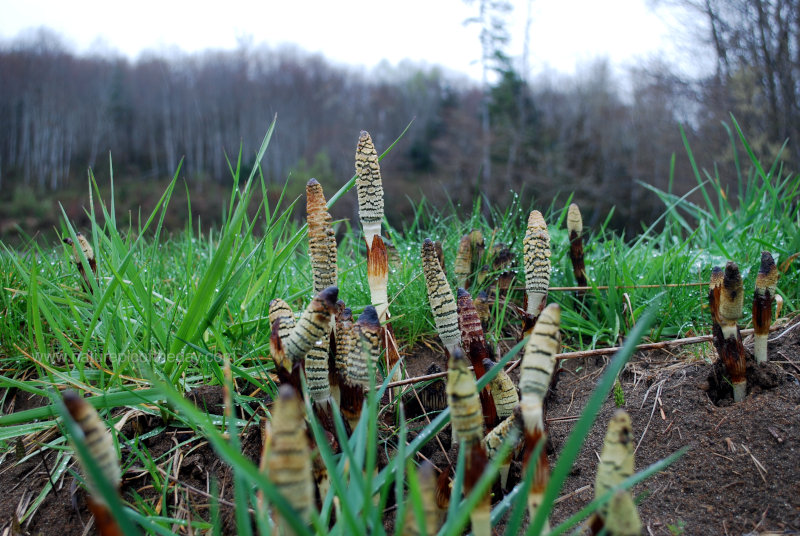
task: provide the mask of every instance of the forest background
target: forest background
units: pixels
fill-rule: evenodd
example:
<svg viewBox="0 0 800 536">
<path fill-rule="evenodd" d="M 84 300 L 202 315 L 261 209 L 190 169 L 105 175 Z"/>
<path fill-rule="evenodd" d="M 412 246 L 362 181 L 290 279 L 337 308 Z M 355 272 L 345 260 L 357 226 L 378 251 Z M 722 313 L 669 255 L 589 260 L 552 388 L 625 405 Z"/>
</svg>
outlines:
<svg viewBox="0 0 800 536">
<path fill-rule="evenodd" d="M 583 66 L 573 75 L 545 73 L 532 77 L 508 51 L 504 20 L 510 5 L 500 0 L 480 0 L 483 82 L 438 67 L 403 63 L 366 69 L 333 64 L 321 56 L 289 46 L 272 48 L 244 40 L 236 51 L 147 52 L 133 60 L 117 54 L 75 54 L 58 34 L 42 27 L 0 45 L 0 237 L 57 229 L 62 205 L 79 230 L 87 222 L 87 169 L 91 169 L 104 190 L 109 187 L 112 167 L 119 211 L 130 212 L 135 223 L 140 206 L 153 206 L 176 169 L 187 186 L 172 202 L 191 197 L 191 215 L 205 227 L 220 219 L 231 181 L 228 160 L 250 162 L 270 121 L 277 114 L 278 125 L 262 170 L 276 201 L 288 178 L 289 199 L 301 193 L 308 178 L 315 177 L 331 192 L 353 176 L 352 161 L 359 130 L 369 130 L 381 152 L 412 122 L 407 132 L 382 164 L 389 222 L 409 217 L 423 196 L 431 203 L 472 203 L 478 193 L 501 207 L 517 194 L 536 197 L 542 207 L 573 192 L 588 226 L 601 222 L 615 206 L 611 226 L 633 233 L 658 216 L 664 204 L 645 185 L 684 194 L 698 185 L 685 147 L 690 146 L 699 166 L 728 184 L 736 180 L 737 156 L 728 125 L 734 115 L 759 158 L 770 162 L 779 155 L 785 173 L 797 171 L 800 157 L 800 4 L 791 0 L 671 0 L 689 13 L 697 52 L 713 66 L 706 75 L 690 77 L 667 59 L 652 58 L 620 73 L 601 58 Z M 173 230 L 184 226 L 190 211 L 174 210 L 164 223 Z M 344 199 L 335 206 L 334 217 L 351 217 L 355 211 L 354 201 Z"/>
</svg>

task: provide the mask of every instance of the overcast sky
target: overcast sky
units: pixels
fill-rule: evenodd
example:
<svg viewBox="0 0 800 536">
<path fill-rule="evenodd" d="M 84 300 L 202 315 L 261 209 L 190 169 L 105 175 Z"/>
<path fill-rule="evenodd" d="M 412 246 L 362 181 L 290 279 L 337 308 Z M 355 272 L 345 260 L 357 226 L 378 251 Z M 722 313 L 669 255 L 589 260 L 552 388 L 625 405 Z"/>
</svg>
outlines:
<svg viewBox="0 0 800 536">
<path fill-rule="evenodd" d="M 175 46 L 187 52 L 211 48 L 234 49 L 242 38 L 271 45 L 294 43 L 306 51 L 319 52 L 335 62 L 373 67 L 385 58 L 394 65 L 406 58 L 418 63 L 438 64 L 480 79 L 478 26 L 463 24 L 466 19 L 477 15 L 477 1 L 468 6 L 463 0 L 359 0 L 276 0 L 215 2 L 174 0 L 116 2 L 111 0 L 0 0 L 0 39 L 10 40 L 26 29 L 46 26 L 61 34 L 76 51 L 85 52 L 98 43 L 134 58 L 143 50 L 158 50 Z M 514 8 L 508 23 L 513 38 L 506 52 L 515 57 L 522 57 L 529 4 L 532 11 L 529 54 L 530 75 L 546 69 L 570 73 L 596 56 L 607 56 L 617 69 L 657 55 L 674 58 L 677 50 L 669 38 L 675 25 L 666 12 L 652 12 L 642 0 L 512 0 Z"/>
</svg>

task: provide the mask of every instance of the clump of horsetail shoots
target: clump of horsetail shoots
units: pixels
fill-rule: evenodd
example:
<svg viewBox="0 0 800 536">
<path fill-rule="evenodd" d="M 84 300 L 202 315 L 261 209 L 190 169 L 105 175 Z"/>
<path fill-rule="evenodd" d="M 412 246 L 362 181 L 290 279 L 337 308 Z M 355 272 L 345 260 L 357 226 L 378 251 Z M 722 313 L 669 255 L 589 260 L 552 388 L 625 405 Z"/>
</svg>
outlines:
<svg viewBox="0 0 800 536">
<path fill-rule="evenodd" d="M 523 320 L 523 336 L 529 335 L 539 316 L 546 304 L 551 270 L 550 255 L 550 239 L 545 220 L 539 211 L 535 210 L 529 214 L 526 234 L 523 242 L 524 246 L 524 263 L 526 279 L 526 299 L 525 312 Z"/>
<path fill-rule="evenodd" d="M 314 294 L 318 293 L 328 287 L 337 285 L 337 248 L 335 235 L 331 223 L 332 219 L 327 209 L 327 204 L 322 187 L 318 181 L 312 178 L 308 182 L 306 188 L 306 201 L 310 258 L 311 262 Z"/>
<path fill-rule="evenodd" d="M 271 333 L 269 342 L 270 346 L 270 354 L 275 366 L 275 370 L 281 382 L 289 382 L 292 369 L 292 363 L 286 354 L 285 345 L 288 338 L 295 326 L 294 314 L 290 306 L 283 300 L 279 298 L 274 298 L 269 305 L 269 320 L 271 327 Z"/>
<path fill-rule="evenodd" d="M 269 478 L 295 511 L 303 523 L 309 524 L 315 501 L 311 451 L 306 430 L 305 415 L 302 402 L 296 391 L 291 385 L 286 384 L 280 386 L 278 399 L 273 406 L 267 453 L 267 469 Z M 276 510 L 275 517 L 281 534 L 295 534 L 286 521 Z"/>
<path fill-rule="evenodd" d="M 93 249 L 82 233 L 76 233 L 77 243 L 76 245 L 70 237 L 63 238 L 63 242 L 73 247 L 73 257 L 72 261 L 76 265 L 82 280 L 82 285 L 85 291 L 91 293 L 92 291 L 92 285 L 89 277 L 84 268 L 78 248 L 80 249 L 88 264 L 92 273 L 94 279 L 97 275 L 97 265 Z"/>
<path fill-rule="evenodd" d="M 457 311 L 462 343 L 464 349 L 473 367 L 476 379 L 480 379 L 485 373 L 484 360 L 489 358 L 489 352 L 480 320 L 476 309 L 468 292 L 461 287 L 457 291 Z M 486 423 L 490 429 L 497 424 L 497 411 L 488 386 L 479 393 Z"/>
<path fill-rule="evenodd" d="M 569 205 L 566 222 L 570 243 L 570 257 L 573 268 L 573 272 L 577 285 L 583 287 L 588 285 L 587 281 L 584 257 L 582 232 L 583 230 L 583 224 L 581 212 L 577 204 L 573 203 Z M 582 295 L 583 291 L 579 291 L 578 296 Z"/>
<path fill-rule="evenodd" d="M 121 482 L 121 471 L 118 458 L 109 429 L 104 423 L 93 406 L 74 391 L 68 390 L 63 393 L 63 401 L 71 417 L 81 430 L 83 437 L 74 439 L 85 444 L 94 463 L 100 471 L 103 478 L 118 492 Z M 88 505 L 95 519 L 98 530 L 102 536 L 122 534 L 112 515 L 105 498 L 84 463 L 89 461 L 80 460 L 89 490 Z"/>
<path fill-rule="evenodd" d="M 446 349 L 451 355 L 456 348 L 460 347 L 461 339 L 458 322 L 457 307 L 456 303 L 444 273 L 438 261 L 433 242 L 427 237 L 422 245 L 422 264 L 429 301 L 438 333 Z"/>
<path fill-rule="evenodd" d="M 525 448 L 523 462 L 525 468 L 531 463 L 536 463 L 535 476 L 528 494 L 528 505 L 531 518 L 533 518 L 541 502 L 549 477 L 549 466 L 545 450 L 542 447 L 538 460 L 531 459 L 537 444 L 544 439 L 545 408 L 544 403 L 555 367 L 555 357 L 560 349 L 560 307 L 556 304 L 550 304 L 542 312 L 533 329 L 525 348 L 522 360 L 519 385 L 521 396 L 521 407 L 524 430 Z"/>
<path fill-rule="evenodd" d="M 631 476 L 634 471 L 634 445 L 631 421 L 629 414 L 620 408 L 609 422 L 603 445 L 597 472 L 594 491 L 595 498 L 599 498 Z M 597 533 L 604 526 L 608 534 L 615 536 L 633 536 L 641 533 L 641 522 L 629 491 L 619 490 L 609 502 L 599 508 L 590 523 Z"/>
<path fill-rule="evenodd" d="M 734 401 L 738 402 L 744 399 L 746 392 L 746 356 L 737 322 L 742 316 L 743 300 L 743 283 L 738 267 L 734 262 L 730 261 L 726 264 L 721 288 L 719 306 L 719 318 L 721 338 L 718 350 L 722 361 L 728 372 L 733 388 Z"/>
<path fill-rule="evenodd" d="M 467 496 L 478 481 L 485 469 L 488 462 L 486 453 L 482 441 L 484 436 L 483 419 L 476 381 L 461 350 L 456 347 L 448 362 L 447 392 L 454 438 L 462 441 L 462 448 L 467 449 L 464 479 L 464 492 Z M 491 532 L 490 521 L 490 497 L 488 493 L 470 514 L 473 534 L 480 536 L 489 536 Z"/>
<path fill-rule="evenodd" d="M 775 296 L 778 276 L 778 271 L 773 258 L 768 251 L 762 252 L 760 268 L 756 278 L 752 314 L 754 329 L 754 356 L 757 364 L 767 362 L 767 342 L 771 320 L 772 302 Z"/>
<path fill-rule="evenodd" d="M 409 500 L 406 507 L 405 517 L 402 534 L 405 536 L 417 536 L 423 534 L 433 535 L 437 533 L 440 527 L 442 519 L 442 512 L 437 505 L 436 494 L 436 477 L 434 473 L 434 467 L 429 461 L 423 461 L 416 472 L 419 486 L 421 502 L 422 502 L 424 530 L 420 527 L 416 513 L 412 504 Z"/>
<path fill-rule="evenodd" d="M 515 446 L 523 438 L 523 423 L 520 405 L 516 405 L 510 414 L 503 419 L 498 425 L 487 434 L 483 441 L 488 457 L 490 460 L 497 456 L 505 443 L 509 441 L 513 441 Z M 510 470 L 511 452 L 508 457 L 500 467 L 499 470 L 501 487 L 503 490 L 507 489 L 508 476 Z M 512 453 L 514 449 L 512 446 Z"/>
<path fill-rule="evenodd" d="M 508 374 L 504 370 L 500 370 L 494 378 L 490 382 L 488 386 L 495 405 L 498 417 L 504 419 L 510 416 L 520 401 L 516 386 Z M 488 372 L 497 363 L 486 357 L 483 361 L 484 369 Z"/>
<path fill-rule="evenodd" d="M 354 327 L 353 335 L 355 340 L 347 359 L 347 380 L 341 388 L 341 410 L 353 430 L 360 419 L 365 395 L 365 389 L 369 387 L 370 382 L 369 371 L 370 367 L 375 370 L 381 353 L 380 324 L 375 306 L 367 306 L 359 317 Z"/>
<path fill-rule="evenodd" d="M 469 288 L 468 280 L 472 272 L 472 249 L 470 235 L 466 234 L 460 240 L 454 265 L 454 272 L 456 279 L 456 283 L 458 287 Z"/>
</svg>

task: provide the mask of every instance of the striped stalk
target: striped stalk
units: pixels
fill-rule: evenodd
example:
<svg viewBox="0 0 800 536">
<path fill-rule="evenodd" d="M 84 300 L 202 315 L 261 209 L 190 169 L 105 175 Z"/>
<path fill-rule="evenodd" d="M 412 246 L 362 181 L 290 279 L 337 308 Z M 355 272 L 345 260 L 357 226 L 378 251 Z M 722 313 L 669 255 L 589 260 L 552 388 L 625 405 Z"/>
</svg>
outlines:
<svg viewBox="0 0 800 536">
<path fill-rule="evenodd" d="M 434 467 L 429 461 L 423 461 L 417 472 L 423 511 L 424 532 L 419 525 L 417 517 L 413 506 L 409 500 L 407 503 L 402 534 L 405 536 L 418 536 L 424 534 L 433 535 L 438 532 L 442 522 L 442 511 L 437 507 L 436 492 L 436 477 L 434 474 Z"/>
<path fill-rule="evenodd" d="M 293 365 L 302 362 L 311 348 L 321 344 L 328 338 L 331 318 L 335 314 L 338 291 L 338 287 L 328 287 L 314 297 L 284 342 L 286 355 Z"/>
<path fill-rule="evenodd" d="M 309 246 L 309 252 L 312 270 L 313 290 L 315 294 L 322 292 L 325 288 L 337 285 L 337 248 L 335 234 L 331 224 L 332 219 L 327 209 L 327 204 L 322 187 L 318 181 L 312 178 L 308 182 L 306 188 L 306 200 Z"/>
<path fill-rule="evenodd" d="M 306 430 L 305 415 L 301 399 L 291 385 L 282 385 L 279 390 L 279 395 L 271 411 L 271 429 L 269 435 L 270 444 L 267 448 L 267 469 L 269 478 L 295 511 L 303 523 L 309 524 L 314 506 L 314 484 L 312 472 L 312 457 Z M 295 534 L 288 524 L 276 510 L 274 515 L 281 534 Z"/>
<path fill-rule="evenodd" d="M 555 366 L 555 355 L 560 351 L 560 307 L 556 304 L 550 304 L 543 311 L 533 328 L 522 358 L 520 377 L 521 408 L 524 427 L 525 448 L 523 462 L 525 469 L 531 462 L 536 464 L 535 476 L 528 494 L 529 515 L 533 518 L 542 500 L 549 477 L 549 466 L 545 448 L 541 449 L 539 458 L 535 460 L 530 459 L 538 443 L 545 440 L 544 423 L 544 402 L 552 377 Z M 547 531 L 550 523 L 546 523 Z"/>
<path fill-rule="evenodd" d="M 271 301 L 269 305 L 269 320 L 271 328 L 270 345 L 270 354 L 275 366 L 275 370 L 282 382 L 288 380 L 288 375 L 292 369 L 292 364 L 290 359 L 286 355 L 285 344 L 290 334 L 295 326 L 294 314 L 290 306 L 283 299 L 277 298 Z"/>
<path fill-rule="evenodd" d="M 523 436 L 523 423 L 520 405 L 516 405 L 511 413 L 497 426 L 488 433 L 484 439 L 483 443 L 489 459 L 494 459 L 507 441 L 514 441 L 514 446 L 508 456 L 499 469 L 501 488 L 506 491 L 510 467 L 512 454 L 518 444 Z"/>
<path fill-rule="evenodd" d="M 486 468 L 488 461 L 487 454 L 482 442 L 484 434 L 482 411 L 475 378 L 468 367 L 468 363 L 461 350 L 456 347 L 448 363 L 447 392 L 454 438 L 462 441 L 462 448 L 467 448 L 464 478 L 464 495 L 468 495 L 477 483 Z M 490 511 L 490 494 L 488 491 L 470 514 L 473 534 L 477 536 L 491 536 Z"/>
<path fill-rule="evenodd" d="M 494 378 L 490 382 L 488 386 L 495 405 L 498 417 L 504 419 L 510 416 L 520 401 L 518 392 L 516 387 L 509 375 L 504 370 L 500 370 Z M 489 358 L 483 360 L 484 369 L 488 372 L 496 363 Z"/>
<path fill-rule="evenodd" d="M 423 271 L 429 300 L 438 334 L 450 356 L 461 344 L 461 338 L 458 321 L 457 306 L 449 285 L 436 255 L 434 243 L 427 237 L 423 243 L 421 254 Z"/>
<path fill-rule="evenodd" d="M 379 159 L 369 132 L 362 131 L 358 141 L 355 158 L 356 181 L 360 220 L 367 248 L 367 275 L 372 305 L 376 308 L 379 321 L 386 326 L 381 329 L 380 337 L 383 347 L 386 351 L 386 359 L 387 371 L 392 369 L 400 359 L 399 350 L 391 325 L 385 325 L 390 317 L 388 293 L 388 252 L 381 235 L 381 226 L 384 215 L 384 194 Z M 392 380 L 402 380 L 402 369 L 398 367 Z"/>
<path fill-rule="evenodd" d="M 374 372 L 381 354 L 380 325 L 375 307 L 367 306 L 359 317 L 354 327 L 355 342 L 347 358 L 347 380 L 341 389 L 341 410 L 353 430 L 360 419 L 365 395 L 364 390 L 369 387 L 370 382 L 369 371 L 371 367 Z"/>
<path fill-rule="evenodd" d="M 539 211 L 535 210 L 529 214 L 526 234 L 523 241 L 524 261 L 526 280 L 526 296 L 525 313 L 523 319 L 523 337 L 529 335 L 539 316 L 546 304 L 551 270 L 550 255 L 550 239 L 545 220 Z"/>
<path fill-rule="evenodd" d="M 84 442 L 93 461 L 99 469 L 103 477 L 115 490 L 119 490 L 121 483 L 121 471 L 119 461 L 110 431 L 92 405 L 74 391 L 68 390 L 63 393 L 63 401 L 71 417 L 83 433 L 83 437 L 73 439 Z M 105 498 L 92 478 L 83 460 L 79 459 L 84 473 L 90 496 L 87 502 L 90 510 L 94 516 L 98 531 L 101 536 L 114 536 L 121 535 L 122 531 L 112 515 Z"/>
<path fill-rule="evenodd" d="M 598 467 L 595 483 L 595 499 L 600 497 L 632 475 L 634 471 L 634 445 L 631 420 L 627 412 L 620 409 L 614 415 L 609 423 L 605 437 Z M 610 501 L 599 508 L 590 524 L 597 530 L 604 526 L 609 536 L 633 536 L 641 534 L 642 525 L 630 491 L 620 490 L 614 494 Z"/>
</svg>

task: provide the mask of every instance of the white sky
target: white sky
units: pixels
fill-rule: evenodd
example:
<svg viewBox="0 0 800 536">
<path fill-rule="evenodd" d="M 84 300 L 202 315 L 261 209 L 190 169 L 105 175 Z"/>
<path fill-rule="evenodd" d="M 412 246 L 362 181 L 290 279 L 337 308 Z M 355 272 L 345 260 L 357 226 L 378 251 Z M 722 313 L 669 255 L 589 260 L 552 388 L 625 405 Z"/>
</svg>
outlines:
<svg viewBox="0 0 800 536">
<path fill-rule="evenodd" d="M 234 48 L 241 37 L 252 37 L 252 42 L 272 45 L 295 43 L 303 50 L 321 53 L 333 62 L 373 66 L 385 59 L 394 65 L 405 58 L 417 63 L 438 64 L 480 79 L 480 68 L 475 61 L 481 56 L 477 25 L 465 26 L 464 20 L 477 14 L 477 0 L 468 6 L 461 0 L 278 0 L 242 1 L 126 0 L 0 0 L 0 39 L 9 40 L 25 29 L 46 26 L 61 34 L 77 52 L 86 52 L 98 41 L 133 58 L 143 50 L 175 46 L 187 52 L 211 48 Z M 532 75 L 547 69 L 568 73 L 597 56 L 607 56 L 615 67 L 623 67 L 656 54 L 676 58 L 676 47 L 669 39 L 674 19 L 664 22 L 667 13 L 650 11 L 643 0 L 532 0 L 532 19 L 529 61 Z M 514 58 L 522 55 L 529 0 L 512 0 L 514 9 L 508 23 L 513 37 L 507 51 Z"/>
</svg>

